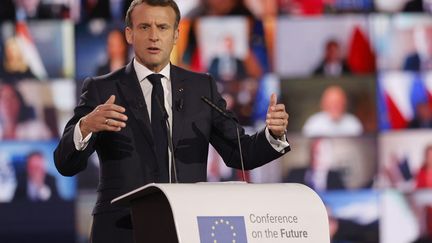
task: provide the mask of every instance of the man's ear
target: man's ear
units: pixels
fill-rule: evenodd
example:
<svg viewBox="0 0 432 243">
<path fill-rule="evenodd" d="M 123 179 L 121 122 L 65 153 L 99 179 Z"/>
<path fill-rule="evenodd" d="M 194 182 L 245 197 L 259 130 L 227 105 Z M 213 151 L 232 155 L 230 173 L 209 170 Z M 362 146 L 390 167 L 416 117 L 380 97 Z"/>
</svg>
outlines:
<svg viewBox="0 0 432 243">
<path fill-rule="evenodd" d="M 177 28 L 174 33 L 174 44 L 176 44 L 178 40 L 179 36 L 179 28 Z"/>
<path fill-rule="evenodd" d="M 130 27 L 126 27 L 125 30 L 125 36 L 128 43 L 128 44 L 132 44 L 133 31 L 132 30 Z"/>
</svg>

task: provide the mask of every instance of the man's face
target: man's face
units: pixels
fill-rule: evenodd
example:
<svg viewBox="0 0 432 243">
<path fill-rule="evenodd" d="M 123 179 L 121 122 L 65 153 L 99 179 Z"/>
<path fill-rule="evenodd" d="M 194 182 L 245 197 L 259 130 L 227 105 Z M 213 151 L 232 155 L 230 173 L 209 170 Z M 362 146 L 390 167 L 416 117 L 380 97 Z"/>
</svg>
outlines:
<svg viewBox="0 0 432 243">
<path fill-rule="evenodd" d="M 207 3 L 208 11 L 210 15 L 225 15 L 232 11 L 236 5 L 238 1 L 239 0 L 208 0 L 206 1 Z"/>
<path fill-rule="evenodd" d="M 144 3 L 135 7 L 131 14 L 132 27 L 126 27 L 126 36 L 128 43 L 133 45 L 137 61 L 153 71 L 158 72 L 169 63 L 171 51 L 178 38 L 178 28 L 175 28 L 175 20 L 176 16 L 174 11 L 171 7 L 151 6 Z"/>
<path fill-rule="evenodd" d="M 230 54 L 234 54 L 235 49 L 234 48 L 234 41 L 232 37 L 228 36 L 224 39 L 224 49 Z"/>
<path fill-rule="evenodd" d="M 419 104 L 418 104 L 416 108 L 417 108 L 418 117 L 421 121 L 426 122 L 427 122 L 431 121 L 432 117 L 432 112 L 430 108 L 428 103 L 421 103 Z"/>
<path fill-rule="evenodd" d="M 113 31 L 115 32 L 111 32 L 108 36 L 107 45 L 108 54 L 110 59 L 117 59 L 126 57 L 127 48 L 127 44 L 124 41 L 124 37 L 122 33 L 117 31 Z"/>
<path fill-rule="evenodd" d="M 27 169 L 28 179 L 34 183 L 38 185 L 43 185 L 45 180 L 46 173 L 45 166 L 45 162 L 44 158 L 40 155 L 33 155 L 28 159 L 27 164 Z"/>
<path fill-rule="evenodd" d="M 6 59 L 10 61 L 14 61 L 21 60 L 22 55 L 21 54 L 20 48 L 15 40 L 11 39 L 7 41 L 5 47 L 5 55 Z"/>
<path fill-rule="evenodd" d="M 342 117 L 345 113 L 346 109 L 346 98 L 344 92 L 340 88 L 332 87 L 331 87 L 324 92 L 321 103 L 322 109 L 323 110 L 328 113 L 333 120 L 337 121 L 342 118 Z"/>
<path fill-rule="evenodd" d="M 0 88 L 0 119 L 4 122 L 8 120 L 15 123 L 18 118 L 21 104 L 20 101 L 12 87 L 8 85 L 5 85 Z"/>
<path fill-rule="evenodd" d="M 327 52 L 327 58 L 329 62 L 336 62 L 340 61 L 341 57 L 339 45 L 335 44 L 337 43 L 332 43 L 334 44 L 329 45 Z"/>
</svg>

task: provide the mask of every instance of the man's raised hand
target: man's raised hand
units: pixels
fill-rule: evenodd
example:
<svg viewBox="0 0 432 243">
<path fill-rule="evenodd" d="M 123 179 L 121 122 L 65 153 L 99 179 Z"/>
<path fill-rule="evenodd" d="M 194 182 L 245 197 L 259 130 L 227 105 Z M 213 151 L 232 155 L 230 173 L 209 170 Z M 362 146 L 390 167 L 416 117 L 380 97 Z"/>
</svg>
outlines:
<svg viewBox="0 0 432 243">
<path fill-rule="evenodd" d="M 90 133 L 104 131 L 119 131 L 126 126 L 126 122 L 128 118 L 125 114 L 124 116 L 125 109 L 124 107 L 114 104 L 115 100 L 115 96 L 111 95 L 105 103 L 98 106 L 91 112 L 82 118 L 80 125 L 80 129 L 83 137 L 85 137 Z"/>
</svg>

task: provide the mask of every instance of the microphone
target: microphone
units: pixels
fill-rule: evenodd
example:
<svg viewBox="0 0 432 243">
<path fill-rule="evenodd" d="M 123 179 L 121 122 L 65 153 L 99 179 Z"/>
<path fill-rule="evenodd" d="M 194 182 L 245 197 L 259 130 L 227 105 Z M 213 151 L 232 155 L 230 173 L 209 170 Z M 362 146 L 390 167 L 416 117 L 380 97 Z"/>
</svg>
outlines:
<svg viewBox="0 0 432 243">
<path fill-rule="evenodd" d="M 245 183 L 246 182 L 245 175 L 244 163 L 243 159 L 242 150 L 240 139 L 239 128 L 237 121 L 232 117 L 230 116 L 219 107 L 206 97 L 202 95 L 201 99 L 211 107 L 223 116 L 232 121 L 233 121 L 236 127 L 237 139 L 238 146 L 240 157 L 241 166 L 242 170 L 242 179 Z"/>
<path fill-rule="evenodd" d="M 169 150 L 171 151 L 171 160 L 168 161 L 169 165 L 168 164 L 169 170 L 169 183 L 172 183 L 172 172 L 174 172 L 174 183 L 178 183 L 177 173 L 175 159 L 174 151 L 174 147 L 172 141 L 171 131 L 169 122 L 168 120 L 169 116 L 166 110 L 162 105 L 160 101 L 158 96 L 156 96 L 156 101 L 163 115 L 163 119 L 165 120 L 165 124 L 167 129 L 167 137 Z"/>
</svg>

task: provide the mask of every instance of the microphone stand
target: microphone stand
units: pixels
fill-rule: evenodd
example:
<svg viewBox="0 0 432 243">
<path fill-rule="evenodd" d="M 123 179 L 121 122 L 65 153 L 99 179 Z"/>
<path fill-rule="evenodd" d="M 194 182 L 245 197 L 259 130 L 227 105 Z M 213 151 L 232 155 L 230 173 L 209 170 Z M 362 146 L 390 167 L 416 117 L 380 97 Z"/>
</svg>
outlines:
<svg viewBox="0 0 432 243">
<path fill-rule="evenodd" d="M 236 131 L 238 147 L 240 155 L 240 159 L 242 172 L 242 179 L 245 183 L 246 182 L 246 178 L 245 174 L 244 163 L 242 152 L 242 149 L 240 139 L 239 127 L 237 121 L 227 114 L 220 108 L 206 97 L 202 95 L 201 99 L 211 107 L 214 109 L 223 116 L 232 121 L 233 121 L 236 127 Z"/>
<path fill-rule="evenodd" d="M 168 119 L 169 118 L 168 114 L 166 110 L 161 104 L 159 97 L 156 96 L 156 100 L 160 109 L 161 109 L 167 130 L 167 137 L 169 150 L 171 151 L 171 160 L 169 160 L 169 166 L 168 164 L 169 170 L 169 182 L 171 185 L 172 181 L 172 172 L 174 172 L 174 182 L 177 183 L 178 183 L 177 173 L 175 159 L 174 151 L 174 147 L 172 141 L 170 125 Z"/>
<path fill-rule="evenodd" d="M 171 178 L 172 170 L 174 173 L 174 182 L 177 183 L 178 183 L 177 173 L 175 160 L 174 149 L 172 141 L 170 125 L 168 119 L 168 115 L 166 115 L 165 119 L 167 130 L 167 132 L 168 146 L 171 152 L 171 160 L 169 164 L 169 181 L 171 184 Z"/>
<path fill-rule="evenodd" d="M 245 183 L 246 181 L 246 179 L 245 172 L 243 159 L 242 150 L 240 139 L 239 128 L 237 122 L 235 122 L 236 126 L 237 138 L 238 145 L 240 156 L 241 165 L 242 169 L 242 179 Z"/>
</svg>

